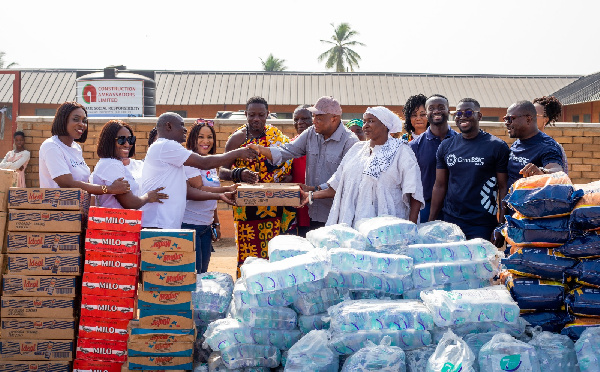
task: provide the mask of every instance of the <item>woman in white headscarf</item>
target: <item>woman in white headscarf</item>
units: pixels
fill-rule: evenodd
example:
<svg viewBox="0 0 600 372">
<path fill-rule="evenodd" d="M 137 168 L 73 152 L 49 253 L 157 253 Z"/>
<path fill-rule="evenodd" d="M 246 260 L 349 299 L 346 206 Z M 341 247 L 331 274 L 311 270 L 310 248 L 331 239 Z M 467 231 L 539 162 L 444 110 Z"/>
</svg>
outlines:
<svg viewBox="0 0 600 372">
<path fill-rule="evenodd" d="M 386 107 L 378 106 L 367 109 L 363 116 L 363 129 L 369 141 L 357 142 L 346 154 L 336 172 L 328 181 L 330 187 L 322 191 L 310 192 L 303 195 L 303 204 L 310 203 L 315 199 L 335 198 L 328 218 L 327 225 L 346 223 L 353 226 L 362 218 L 390 215 L 417 222 L 419 212 L 424 204 L 420 170 L 413 152 L 405 141 L 391 137 L 390 133 L 402 132 L 402 120 Z"/>
</svg>

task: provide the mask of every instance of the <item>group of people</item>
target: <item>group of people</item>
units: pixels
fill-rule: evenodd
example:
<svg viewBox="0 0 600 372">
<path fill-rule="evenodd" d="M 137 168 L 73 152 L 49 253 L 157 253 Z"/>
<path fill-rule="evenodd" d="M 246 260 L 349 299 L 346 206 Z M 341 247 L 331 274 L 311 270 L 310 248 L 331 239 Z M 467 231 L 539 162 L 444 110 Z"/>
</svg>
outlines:
<svg viewBox="0 0 600 372">
<path fill-rule="evenodd" d="M 98 162 L 92 174 L 84 159 L 80 145 L 87 137 L 87 111 L 77 102 L 65 102 L 57 111 L 52 127 L 52 135 L 40 146 L 39 187 L 78 187 L 96 196 L 96 206 L 143 210 L 142 227 L 166 229 L 190 228 L 196 230 L 197 272 L 207 272 L 212 247 L 211 241 L 220 237 L 217 200 L 233 205 L 236 244 L 238 248 L 238 269 L 247 257 L 268 257 L 268 240 L 279 234 L 293 232 L 303 235 L 314 228 L 345 222 L 353 227 L 360 219 L 382 215 L 392 215 L 418 223 L 439 219 L 457 224 L 469 239 L 477 237 L 498 241 L 492 231 L 504 218 L 504 206 L 500 203 L 512 183 L 520 177 L 566 170 L 566 158 L 559 144 L 542 131 L 545 124 L 555 121 L 558 116 L 553 98 L 545 97 L 535 103 L 520 101 L 510 106 L 504 119 L 510 137 L 516 139 L 510 149 L 505 142 L 479 128 L 481 118 L 480 105 L 474 98 L 464 98 L 457 103 L 454 119 L 458 132 L 449 127 L 449 102 L 444 96 L 437 94 L 428 97 L 418 95 L 411 97 L 404 108 L 406 137 L 396 138 L 403 128 L 402 120 L 393 112 L 382 106 L 368 108 L 361 119 L 342 124 L 342 106 L 331 96 L 321 97 L 313 106 L 301 105 L 293 112 L 293 120 L 297 135 L 291 140 L 278 129 L 266 122 L 269 112 L 268 102 L 262 97 L 250 97 L 246 105 L 247 122 L 229 136 L 223 154 L 216 154 L 216 134 L 211 120 L 198 119 L 188 134 L 181 116 L 170 112 L 161 115 L 149 136 L 149 147 L 144 161 L 134 159 L 136 138 L 132 128 L 121 120 L 111 120 L 104 125 L 97 141 Z M 301 207 L 235 206 L 235 190 L 241 182 L 250 183 L 294 182 L 302 185 Z M 222 187 L 219 180 L 234 181 L 232 186 Z M 22 147 L 15 146 L 16 153 L 24 152 Z"/>
</svg>

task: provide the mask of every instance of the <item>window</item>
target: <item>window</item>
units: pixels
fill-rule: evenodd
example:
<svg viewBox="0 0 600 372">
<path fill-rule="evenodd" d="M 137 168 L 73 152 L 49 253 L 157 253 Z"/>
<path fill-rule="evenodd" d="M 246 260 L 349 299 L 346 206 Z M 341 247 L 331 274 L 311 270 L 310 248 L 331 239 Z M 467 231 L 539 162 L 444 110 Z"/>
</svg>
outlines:
<svg viewBox="0 0 600 372">
<path fill-rule="evenodd" d="M 572 122 L 578 123 L 579 121 L 579 115 L 573 115 L 572 118 Z"/>
<path fill-rule="evenodd" d="M 275 114 L 277 119 L 293 119 L 293 113 L 283 113 L 277 112 L 279 113 L 273 113 Z"/>
<path fill-rule="evenodd" d="M 363 113 L 342 113 L 342 120 L 363 119 Z"/>
<path fill-rule="evenodd" d="M 500 118 L 496 116 L 483 116 L 481 120 L 482 121 L 499 122 L 500 120 Z"/>
<path fill-rule="evenodd" d="M 174 111 L 170 111 L 178 114 L 183 118 L 187 118 L 187 111 L 185 110 L 172 110 Z"/>
<path fill-rule="evenodd" d="M 583 117 L 583 123 L 591 123 L 591 114 L 584 114 Z"/>
<path fill-rule="evenodd" d="M 56 112 L 56 109 L 54 108 L 36 108 L 35 111 L 35 115 L 38 116 L 55 116 Z"/>
</svg>

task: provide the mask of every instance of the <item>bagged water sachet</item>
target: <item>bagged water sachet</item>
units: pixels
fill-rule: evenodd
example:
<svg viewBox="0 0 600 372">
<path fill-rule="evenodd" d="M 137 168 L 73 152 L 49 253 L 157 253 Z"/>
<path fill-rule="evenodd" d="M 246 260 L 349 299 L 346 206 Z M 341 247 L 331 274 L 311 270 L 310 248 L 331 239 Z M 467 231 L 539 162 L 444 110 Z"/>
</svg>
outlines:
<svg viewBox="0 0 600 372">
<path fill-rule="evenodd" d="M 382 339 L 380 345 L 376 345 L 368 340 L 367 345 L 359 350 L 344 362 L 341 372 L 366 372 L 370 371 L 389 372 L 406 372 L 405 352 L 400 347 L 391 346 L 391 339 L 387 336 Z"/>
<path fill-rule="evenodd" d="M 276 262 L 288 258 L 297 256 L 308 252 L 316 248 L 305 238 L 294 235 L 278 235 L 270 240 L 268 243 L 268 254 L 270 262 Z"/>
<path fill-rule="evenodd" d="M 288 352 L 285 367 L 285 371 L 290 372 L 294 371 L 319 372 L 337 372 L 339 368 L 339 360 L 338 355 L 332 352 L 328 347 L 328 332 L 323 330 L 313 330 L 300 339 Z"/>
<path fill-rule="evenodd" d="M 263 367 L 273 368 L 279 366 L 281 354 L 279 349 L 273 346 L 253 344 L 235 344 L 221 350 L 221 357 L 223 362 L 227 368 L 231 369 Z"/>
<path fill-rule="evenodd" d="M 574 347 L 573 341 L 568 336 L 547 332 L 540 332 L 535 334 L 529 344 L 535 347 L 536 352 L 541 370 L 545 372 L 579 372 L 577 365 L 577 358 Z"/>
<path fill-rule="evenodd" d="M 533 346 L 517 340 L 508 334 L 498 333 L 487 343 L 482 347 L 479 353 L 479 363 L 480 371 L 491 372 L 519 371 L 520 372 L 541 372 L 539 363 L 535 348 Z"/>
<path fill-rule="evenodd" d="M 380 343 L 382 339 L 386 336 L 390 338 L 392 346 L 396 346 L 406 350 L 411 350 L 421 348 L 432 343 L 431 335 L 429 331 L 425 330 L 405 329 L 401 330 L 387 329 L 374 329 L 370 330 L 364 330 L 347 333 L 339 333 L 333 332 L 328 346 L 335 352 L 341 355 L 349 355 L 366 346 L 368 341 L 375 343 Z"/>
<path fill-rule="evenodd" d="M 208 273 L 198 274 L 196 280 L 196 290 L 192 292 L 192 305 L 195 310 L 204 310 L 219 313 L 224 313 L 231 302 L 231 297 L 234 287 L 234 283 L 231 275 L 225 273 L 215 272 L 206 272 Z"/>
<path fill-rule="evenodd" d="M 419 242 L 421 244 L 431 244 L 452 242 L 465 241 L 466 238 L 460 227 L 454 224 L 442 221 L 429 221 L 431 222 L 422 223 L 417 225 L 418 230 Z"/>
<path fill-rule="evenodd" d="M 579 366 L 581 372 L 600 372 L 600 327 L 592 327 L 594 328 L 589 328 L 583 331 L 580 338 L 575 342 L 575 349 Z"/>
<path fill-rule="evenodd" d="M 426 372 L 436 372 L 459 371 L 469 372 L 473 370 L 473 365 L 475 361 L 475 356 L 466 343 L 449 329 L 444 335 L 437 346 L 434 352 L 428 360 Z"/>
<path fill-rule="evenodd" d="M 422 347 L 417 349 L 405 351 L 406 361 L 406 368 L 407 372 L 421 372 L 426 370 L 429 357 L 435 352 L 436 345 L 428 345 L 430 346 Z"/>
<path fill-rule="evenodd" d="M 334 248 L 350 248 L 358 250 L 365 250 L 367 246 L 367 238 L 347 224 L 343 223 L 341 224 L 336 224 L 323 227 L 309 231 L 306 236 L 307 240 L 317 248 L 331 249 Z"/>
<path fill-rule="evenodd" d="M 462 337 L 469 347 L 475 356 L 475 360 L 473 364 L 473 369 L 476 371 L 480 371 L 479 366 L 478 357 L 480 349 L 495 336 L 499 332 L 487 332 L 483 333 L 473 333 L 466 335 Z"/>
<path fill-rule="evenodd" d="M 516 302 L 513 300 L 508 291 L 504 286 L 495 286 L 482 289 L 460 290 L 446 292 L 438 290 L 424 291 L 421 294 L 421 298 L 433 316 L 433 320 L 437 326 L 441 327 L 471 322 L 486 322 L 493 321 L 513 323 L 517 322 L 519 316 L 520 310 Z"/>
<path fill-rule="evenodd" d="M 527 323 L 522 317 L 519 317 L 516 323 L 496 322 L 487 322 L 465 323 L 448 327 L 435 327 L 431 332 L 433 343 L 439 343 L 445 332 L 449 329 L 453 331 L 457 336 L 465 338 L 466 336 L 471 334 L 496 333 L 500 332 L 509 334 L 516 338 L 522 338 L 525 334 Z"/>
</svg>

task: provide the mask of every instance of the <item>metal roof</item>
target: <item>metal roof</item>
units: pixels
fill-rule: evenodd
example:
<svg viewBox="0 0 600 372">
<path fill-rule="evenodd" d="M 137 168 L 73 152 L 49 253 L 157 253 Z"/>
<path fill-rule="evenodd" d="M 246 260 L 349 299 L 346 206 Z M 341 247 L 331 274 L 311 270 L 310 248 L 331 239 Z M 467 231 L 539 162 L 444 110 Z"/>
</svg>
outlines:
<svg viewBox="0 0 600 372">
<path fill-rule="evenodd" d="M 156 71 L 156 104 L 161 105 L 227 105 L 244 104 L 249 97 L 257 95 L 262 96 L 272 105 L 296 105 L 304 103 L 314 103 L 320 96 L 331 95 L 337 98 L 342 105 L 377 105 L 402 106 L 410 95 L 421 93 L 428 95 L 436 93 L 445 95 L 453 106 L 463 97 L 476 98 L 483 107 L 507 107 L 516 101 L 550 94 L 581 78 L 577 75 L 543 76 L 501 75 L 467 75 L 388 73 L 319 73 L 297 72 L 218 72 L 196 71 Z M 22 70 L 22 102 L 56 104 L 75 99 L 75 88 L 76 70 Z M 0 102 L 12 102 L 11 75 L 0 75 Z"/>
<path fill-rule="evenodd" d="M 566 105 L 596 101 L 600 101 L 600 72 L 597 73 L 581 77 L 570 84 L 556 91 L 553 95 L 559 99 L 561 103 Z"/>
</svg>

